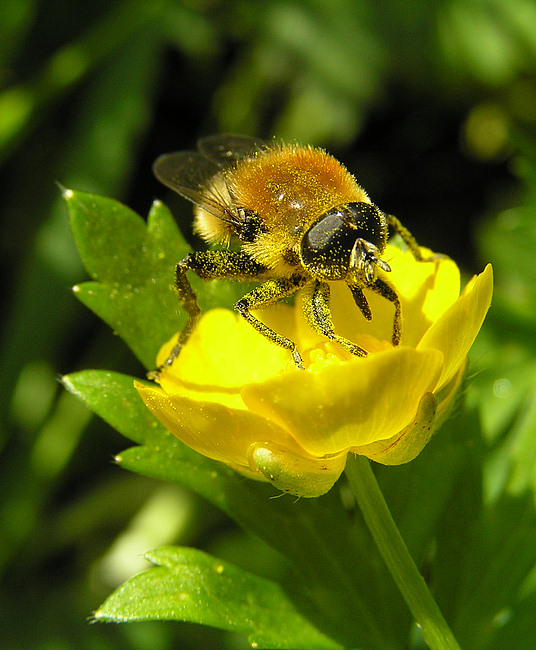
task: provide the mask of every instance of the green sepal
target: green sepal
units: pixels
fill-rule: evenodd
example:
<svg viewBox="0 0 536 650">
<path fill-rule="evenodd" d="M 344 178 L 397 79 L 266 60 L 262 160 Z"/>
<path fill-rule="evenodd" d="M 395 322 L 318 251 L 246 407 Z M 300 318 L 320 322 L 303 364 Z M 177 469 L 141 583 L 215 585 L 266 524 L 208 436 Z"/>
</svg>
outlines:
<svg viewBox="0 0 536 650">
<path fill-rule="evenodd" d="M 248 454 L 251 467 L 261 472 L 272 484 L 283 492 L 304 498 L 314 498 L 326 494 L 333 486 L 340 476 L 344 468 L 346 460 L 346 453 L 332 458 L 318 459 L 308 458 L 291 453 L 286 449 L 272 443 L 265 442 L 253 444 Z"/>
</svg>

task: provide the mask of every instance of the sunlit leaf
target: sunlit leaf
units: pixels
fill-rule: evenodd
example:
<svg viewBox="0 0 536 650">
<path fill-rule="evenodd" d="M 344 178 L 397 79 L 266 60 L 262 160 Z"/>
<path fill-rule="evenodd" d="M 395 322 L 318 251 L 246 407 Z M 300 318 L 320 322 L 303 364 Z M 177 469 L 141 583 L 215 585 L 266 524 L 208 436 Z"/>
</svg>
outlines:
<svg viewBox="0 0 536 650">
<path fill-rule="evenodd" d="M 64 194 L 68 206 L 71 226 L 83 263 L 94 281 L 76 286 L 76 296 L 116 330 L 147 368 L 154 366 L 158 345 L 169 338 L 180 325 L 177 315 L 178 304 L 172 288 L 174 264 L 188 251 L 186 245 L 181 238 L 177 227 L 167 209 L 160 202 L 153 205 L 146 225 L 142 219 L 126 207 L 113 200 L 89 194 L 67 190 Z M 148 313 L 159 317 L 148 318 Z"/>
<path fill-rule="evenodd" d="M 343 647 L 321 633 L 303 616 L 278 584 L 247 572 L 195 549 L 188 548 L 168 547 L 147 554 L 145 558 L 154 563 L 155 567 L 131 579 L 110 596 L 94 614 L 96 620 L 120 622 L 151 620 L 175 620 L 193 622 L 248 635 L 249 642 L 260 648 L 304 648 L 332 650 Z"/>
</svg>

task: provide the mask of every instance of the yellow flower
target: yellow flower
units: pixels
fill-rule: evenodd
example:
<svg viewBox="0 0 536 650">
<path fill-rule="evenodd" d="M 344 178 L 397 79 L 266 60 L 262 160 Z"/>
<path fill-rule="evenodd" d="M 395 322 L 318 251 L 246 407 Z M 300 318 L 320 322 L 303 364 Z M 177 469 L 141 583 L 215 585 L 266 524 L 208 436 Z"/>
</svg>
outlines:
<svg viewBox="0 0 536 650">
<path fill-rule="evenodd" d="M 374 320 L 365 322 L 344 283 L 332 284 L 332 310 L 336 331 L 369 351 L 367 358 L 354 357 L 318 335 L 306 325 L 299 308 L 280 305 L 258 312 L 268 324 L 297 343 L 307 369 L 297 370 L 288 352 L 264 338 L 234 312 L 218 309 L 205 314 L 175 363 L 161 372 L 160 386 L 135 383 L 149 410 L 179 439 L 202 454 L 226 464 L 252 478 L 272 482 L 279 490 L 307 498 L 327 493 L 344 469 L 348 452 L 358 453 L 384 464 L 402 464 L 415 458 L 428 442 L 434 429 L 444 420 L 463 375 L 468 352 L 482 324 L 491 301 L 493 279 L 491 265 L 471 280 L 460 296 L 459 268 L 450 259 L 438 258 L 434 262 L 417 263 L 411 255 L 389 245 L 385 256 L 392 270 L 388 278 L 400 296 L 404 320 L 401 344 L 394 348 L 390 343 L 394 311 L 391 303 L 371 292 L 368 296 Z M 177 337 L 163 346 L 156 363 L 163 363 Z"/>
</svg>

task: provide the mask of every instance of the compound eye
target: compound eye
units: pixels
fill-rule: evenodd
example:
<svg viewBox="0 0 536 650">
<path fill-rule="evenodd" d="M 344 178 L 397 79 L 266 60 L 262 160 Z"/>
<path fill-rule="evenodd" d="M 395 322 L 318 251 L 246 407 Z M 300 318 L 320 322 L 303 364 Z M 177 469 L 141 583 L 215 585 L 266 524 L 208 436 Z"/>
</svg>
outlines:
<svg viewBox="0 0 536 650">
<path fill-rule="evenodd" d="M 330 280 L 340 279 L 345 277 L 348 269 L 350 258 L 357 236 L 356 229 L 348 220 L 347 208 L 344 206 L 333 209 L 323 215 L 305 232 L 301 244 L 301 256 L 304 266 L 311 272 L 319 278 Z"/>
</svg>

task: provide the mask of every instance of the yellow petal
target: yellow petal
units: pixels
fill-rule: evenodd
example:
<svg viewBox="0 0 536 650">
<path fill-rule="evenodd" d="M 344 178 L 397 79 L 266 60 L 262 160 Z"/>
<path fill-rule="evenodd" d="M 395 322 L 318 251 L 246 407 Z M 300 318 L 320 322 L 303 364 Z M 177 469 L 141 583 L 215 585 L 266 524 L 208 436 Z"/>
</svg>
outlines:
<svg viewBox="0 0 536 650">
<path fill-rule="evenodd" d="M 493 276 L 492 267 L 488 264 L 482 273 L 471 280 L 461 296 L 425 334 L 417 346 L 418 350 L 434 349 L 442 351 L 445 357 L 445 365 L 438 386 L 440 388 L 450 381 L 463 363 L 481 327 L 490 305 L 493 289 Z"/>
<path fill-rule="evenodd" d="M 250 469 L 247 455 L 249 447 L 256 442 L 267 440 L 282 444 L 295 453 L 301 451 L 287 433 L 275 424 L 244 410 L 235 410 L 214 402 L 202 402 L 178 395 L 167 395 L 162 389 L 135 382 L 135 386 L 146 405 L 156 418 L 172 433 L 183 442 L 202 454 L 216 460 Z"/>
<path fill-rule="evenodd" d="M 430 260 L 421 262 L 417 261 L 409 251 L 396 253 L 394 247 L 387 247 L 386 254 L 392 251 L 393 258 L 389 263 L 392 268 L 392 274 L 387 274 L 386 279 L 391 281 L 403 303 L 405 302 L 423 314 L 429 323 L 434 322 L 458 297 L 460 293 L 460 272 L 454 261 L 447 257 L 434 255 L 432 251 L 421 247 L 422 256 Z"/>
<path fill-rule="evenodd" d="M 249 452 L 250 464 L 253 469 L 260 472 L 276 487 L 282 491 L 296 496 L 309 498 L 320 496 L 328 492 L 338 479 L 344 469 L 346 462 L 346 453 L 341 454 L 327 458 L 315 458 L 296 455 L 283 447 L 269 443 L 258 444 L 252 446 Z"/>
<path fill-rule="evenodd" d="M 403 318 L 402 344 L 415 347 L 429 327 L 456 301 L 460 293 L 460 274 L 457 265 L 448 258 L 438 257 L 432 261 L 426 262 L 413 262 L 413 266 L 408 269 L 408 273 L 401 273 L 396 277 L 395 285 L 401 301 Z"/>
<path fill-rule="evenodd" d="M 163 370 L 160 383 L 163 387 L 166 381 L 170 381 L 169 392 L 176 392 L 176 382 L 202 387 L 207 386 L 216 386 L 224 389 L 238 387 L 253 381 L 259 381 L 277 374 L 288 367 L 292 362 L 288 351 L 277 346 L 260 334 L 235 312 L 223 309 L 214 309 L 203 315 L 187 343 L 183 347 L 178 362 Z M 160 350 L 156 364 L 161 365 L 166 359 L 177 338 L 177 335 Z M 287 320 L 292 321 L 292 317 L 287 315 Z"/>
<path fill-rule="evenodd" d="M 467 358 L 466 358 L 452 379 L 439 390 L 435 395 L 437 405 L 435 421 L 435 428 L 440 427 L 446 420 L 449 416 L 453 407 L 456 403 L 456 395 L 464 377 L 467 364 Z"/>
<path fill-rule="evenodd" d="M 418 456 L 429 441 L 433 433 L 436 410 L 436 401 L 433 393 L 425 393 L 421 400 L 416 416 L 412 423 L 402 431 L 388 440 L 381 441 L 362 447 L 352 448 L 352 452 L 365 456 L 379 463 L 387 465 L 397 465 L 409 462 Z"/>
<path fill-rule="evenodd" d="M 184 350 L 187 362 L 183 367 L 183 358 L 181 353 L 180 362 L 176 361 L 170 366 L 163 365 L 179 337 L 179 332 L 162 347 L 157 357 L 157 363 L 160 367 L 158 382 L 164 392 L 170 395 L 180 395 L 201 401 L 207 400 L 217 402 L 230 408 L 241 409 L 245 408 L 240 392 L 241 384 L 233 386 L 232 381 L 222 385 L 219 380 L 217 369 L 211 368 L 203 375 L 193 372 L 188 366 L 188 359 L 193 347 Z M 195 338 L 193 349 L 197 349 Z"/>
<path fill-rule="evenodd" d="M 431 262 L 424 262 L 424 264 L 435 265 L 435 272 L 433 278 L 433 286 L 426 289 L 422 302 L 421 311 L 429 323 L 435 322 L 457 299 L 460 293 L 460 274 L 459 269 L 453 260 L 446 258 L 439 258 Z"/>
<path fill-rule="evenodd" d="M 242 392 L 243 399 L 250 410 L 275 422 L 290 432 L 300 446 L 313 456 L 336 454 L 353 447 L 392 437 L 412 421 L 423 394 L 433 390 L 441 373 L 444 355 L 434 350 L 420 352 L 406 348 L 391 348 L 365 358 L 355 358 L 341 365 L 327 365 L 317 372 L 300 371 L 285 374 L 265 382 L 246 386 Z"/>
</svg>

